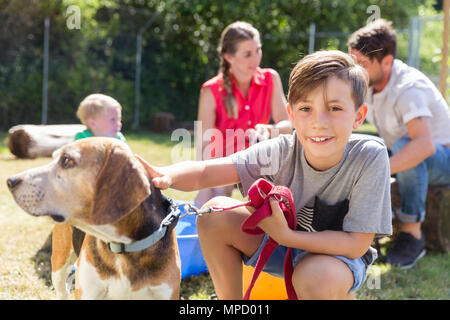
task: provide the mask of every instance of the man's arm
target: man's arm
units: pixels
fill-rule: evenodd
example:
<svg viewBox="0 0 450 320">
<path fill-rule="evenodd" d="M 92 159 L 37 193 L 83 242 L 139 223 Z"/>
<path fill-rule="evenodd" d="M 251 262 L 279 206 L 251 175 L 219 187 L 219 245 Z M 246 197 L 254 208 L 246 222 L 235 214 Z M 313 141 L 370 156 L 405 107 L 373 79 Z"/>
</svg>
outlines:
<svg viewBox="0 0 450 320">
<path fill-rule="evenodd" d="M 393 174 L 410 169 L 416 166 L 427 158 L 435 153 L 435 149 L 429 122 L 427 117 L 417 117 L 406 123 L 406 124 L 411 141 L 402 149 L 390 158 L 390 172 Z"/>
</svg>

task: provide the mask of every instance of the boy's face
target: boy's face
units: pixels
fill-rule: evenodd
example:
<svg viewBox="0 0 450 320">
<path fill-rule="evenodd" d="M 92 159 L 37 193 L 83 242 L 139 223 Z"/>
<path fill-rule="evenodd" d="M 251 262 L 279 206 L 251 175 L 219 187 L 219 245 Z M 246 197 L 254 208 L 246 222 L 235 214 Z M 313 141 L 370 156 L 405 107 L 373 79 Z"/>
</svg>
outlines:
<svg viewBox="0 0 450 320">
<path fill-rule="evenodd" d="M 105 109 L 104 113 L 98 115 L 97 117 L 88 119 L 89 128 L 94 136 L 98 136 L 111 137 L 116 138 L 117 134 L 121 129 L 122 126 L 121 121 L 121 112 L 119 108 L 115 108 L 111 107 Z"/>
<path fill-rule="evenodd" d="M 337 78 L 332 77 L 327 80 L 326 86 L 320 85 L 310 92 L 302 101 L 298 101 L 292 106 L 288 105 L 287 110 L 291 121 L 296 131 L 297 137 L 304 148 L 306 160 L 314 168 L 321 171 L 329 169 L 338 163 L 342 158 L 347 143 L 353 129 L 357 129 L 362 123 L 367 113 L 367 106 L 363 105 L 356 110 L 352 95 L 351 87 L 348 83 Z M 325 96 L 328 101 L 323 101 Z"/>
</svg>

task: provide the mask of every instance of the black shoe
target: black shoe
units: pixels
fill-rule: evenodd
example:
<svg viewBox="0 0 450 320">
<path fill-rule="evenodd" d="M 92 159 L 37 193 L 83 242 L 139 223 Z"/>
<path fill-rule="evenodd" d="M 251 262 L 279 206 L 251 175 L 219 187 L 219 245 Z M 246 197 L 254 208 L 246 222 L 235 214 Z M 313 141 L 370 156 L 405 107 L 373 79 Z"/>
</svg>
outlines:
<svg viewBox="0 0 450 320">
<path fill-rule="evenodd" d="M 425 241 L 423 233 L 422 234 L 421 239 L 417 239 L 409 233 L 400 232 L 397 238 L 391 251 L 387 254 L 386 261 L 392 265 L 396 266 L 400 266 L 401 269 L 408 269 L 413 267 L 417 261 L 421 259 L 426 254 L 425 245 Z"/>
</svg>

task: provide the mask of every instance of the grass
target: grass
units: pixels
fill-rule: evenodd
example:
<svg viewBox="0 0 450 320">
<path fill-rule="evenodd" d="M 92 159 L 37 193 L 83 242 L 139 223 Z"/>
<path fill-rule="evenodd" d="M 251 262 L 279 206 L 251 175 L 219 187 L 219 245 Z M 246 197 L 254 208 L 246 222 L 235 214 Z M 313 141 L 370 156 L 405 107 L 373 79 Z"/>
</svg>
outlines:
<svg viewBox="0 0 450 320">
<path fill-rule="evenodd" d="M 49 238 L 53 223 L 45 218 L 35 218 L 28 215 L 17 206 L 7 188 L 5 182 L 8 177 L 15 173 L 50 162 L 50 158 L 38 158 L 34 160 L 26 160 L 16 159 L 9 151 L 5 143 L 7 133 L 0 133 L 0 295 L 0 300 L 9 299 L 54 299 L 56 295 L 50 281 L 50 245 Z M 413 269 L 404 271 L 382 263 L 375 265 L 362 289 L 357 292 L 357 298 L 365 300 L 412 299 L 450 299 L 450 253 L 443 254 L 431 252 L 426 255 Z M 134 152 L 142 156 L 151 163 L 155 165 L 166 165 L 172 162 L 171 157 L 179 142 L 170 140 L 168 135 L 156 134 L 144 132 L 127 134 L 128 143 Z M 214 289 L 208 273 L 182 280 L 181 289 L 181 299 L 210 299 L 214 293 Z M 197 192 L 186 193 L 173 190 L 168 190 L 164 192 L 170 198 L 184 200 L 193 200 Z M 372 126 L 366 124 L 358 131 L 366 133 L 377 133 Z M 386 237 L 382 249 L 384 254 L 391 244 Z M 241 195 L 236 192 L 232 196 L 242 199 Z"/>
</svg>

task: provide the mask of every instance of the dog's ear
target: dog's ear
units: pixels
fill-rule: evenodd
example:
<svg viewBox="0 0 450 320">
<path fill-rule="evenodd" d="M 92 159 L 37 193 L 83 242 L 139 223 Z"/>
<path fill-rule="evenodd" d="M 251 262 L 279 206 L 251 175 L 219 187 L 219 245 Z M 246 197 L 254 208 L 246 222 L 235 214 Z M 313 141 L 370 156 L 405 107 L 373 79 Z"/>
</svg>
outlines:
<svg viewBox="0 0 450 320">
<path fill-rule="evenodd" d="M 97 225 L 107 224 L 112 223 L 122 218 L 136 208 L 150 195 L 151 191 L 149 179 L 146 175 L 143 167 L 130 151 L 118 145 L 114 145 L 106 151 L 106 156 L 103 166 L 98 175 L 96 183 L 92 211 L 90 215 L 90 223 Z"/>
</svg>

